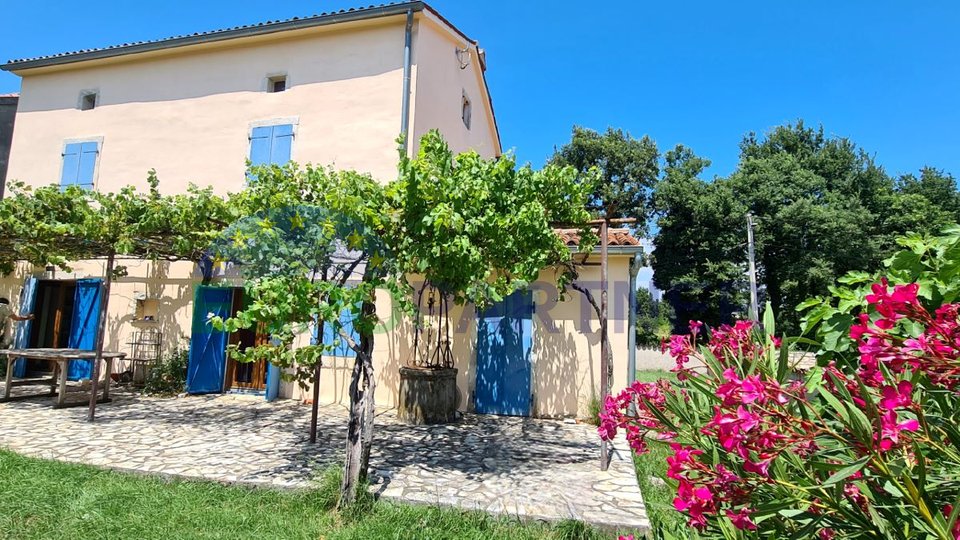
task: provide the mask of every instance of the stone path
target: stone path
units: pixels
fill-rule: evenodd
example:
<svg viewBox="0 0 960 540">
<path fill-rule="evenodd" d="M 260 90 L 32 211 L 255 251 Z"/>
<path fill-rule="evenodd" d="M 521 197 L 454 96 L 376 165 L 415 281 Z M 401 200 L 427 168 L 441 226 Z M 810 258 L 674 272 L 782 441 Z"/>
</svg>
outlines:
<svg viewBox="0 0 960 540">
<path fill-rule="evenodd" d="M 117 392 L 113 403 L 98 406 L 97 422 L 86 423 L 86 408 L 52 409 L 49 397 L 0 403 L 0 445 L 25 455 L 84 463 L 129 471 L 287 488 L 309 487 L 317 471 L 342 457 L 347 411 L 338 405 L 320 408 L 318 445 L 308 444 L 309 407 L 290 400 L 267 403 L 261 397 L 225 395 L 162 399 Z M 546 420 L 470 415 L 453 424 L 434 426 L 409 426 L 399 422 L 392 410 L 378 413 L 372 458 L 372 490 L 382 498 L 413 503 L 444 505 L 541 520 L 579 519 L 607 529 L 645 529 L 649 526 L 627 445 L 622 438 L 614 443 L 609 471 L 599 471 L 599 443 L 593 427 Z M 37 390 L 30 387 L 17 387 L 13 394 Z"/>
</svg>

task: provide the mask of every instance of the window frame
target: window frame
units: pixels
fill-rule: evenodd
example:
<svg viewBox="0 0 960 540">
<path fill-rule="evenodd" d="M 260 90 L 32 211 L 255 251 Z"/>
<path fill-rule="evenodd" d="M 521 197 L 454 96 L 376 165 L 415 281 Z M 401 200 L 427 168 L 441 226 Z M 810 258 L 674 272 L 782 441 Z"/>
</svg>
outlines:
<svg viewBox="0 0 960 540">
<path fill-rule="evenodd" d="M 463 124 L 467 130 L 471 130 L 472 126 L 472 101 L 467 93 L 465 89 L 462 90 L 461 105 L 461 119 Z"/>
<path fill-rule="evenodd" d="M 84 89 L 78 93 L 77 110 L 84 111 L 94 110 L 100 106 L 100 93 L 99 89 Z M 93 96 L 94 101 L 92 107 L 88 108 L 84 108 L 85 101 L 89 96 Z"/>
<path fill-rule="evenodd" d="M 75 144 L 96 143 L 97 147 L 96 157 L 94 165 L 90 188 L 90 191 L 97 191 L 99 184 L 99 178 L 100 162 L 103 150 L 104 136 L 96 136 L 94 137 L 72 138 L 65 139 L 61 145 L 60 160 L 57 183 L 62 190 L 66 187 L 62 184 L 64 168 L 64 159 L 67 153 L 67 146 Z M 81 184 L 68 184 L 80 186 L 82 185 Z"/>
<path fill-rule="evenodd" d="M 264 79 L 262 90 L 267 93 L 274 94 L 280 94 L 290 90 L 291 86 L 291 80 L 289 75 L 285 72 L 273 72 L 267 74 Z M 273 84 L 281 79 L 284 81 L 284 90 L 277 92 L 273 90 Z"/>
</svg>

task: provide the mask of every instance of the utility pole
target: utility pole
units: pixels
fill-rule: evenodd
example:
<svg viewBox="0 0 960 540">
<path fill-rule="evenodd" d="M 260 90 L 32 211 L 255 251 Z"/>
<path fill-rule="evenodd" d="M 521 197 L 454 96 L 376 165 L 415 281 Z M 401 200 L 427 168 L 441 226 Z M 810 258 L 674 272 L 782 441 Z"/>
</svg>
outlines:
<svg viewBox="0 0 960 540">
<path fill-rule="evenodd" d="M 757 286 L 755 258 L 754 236 L 753 227 L 753 217 L 751 213 L 747 213 L 748 254 L 749 262 L 749 270 L 748 270 L 750 285 L 750 319 L 758 323 L 759 321 Z"/>
</svg>

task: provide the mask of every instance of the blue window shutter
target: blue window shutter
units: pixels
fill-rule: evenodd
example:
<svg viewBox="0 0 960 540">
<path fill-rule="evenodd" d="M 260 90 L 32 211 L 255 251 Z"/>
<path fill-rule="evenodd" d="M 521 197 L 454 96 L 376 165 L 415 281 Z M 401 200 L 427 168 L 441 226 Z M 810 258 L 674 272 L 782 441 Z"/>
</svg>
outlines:
<svg viewBox="0 0 960 540">
<path fill-rule="evenodd" d="M 253 166 L 270 164 L 271 146 L 273 135 L 273 126 L 267 126 L 263 127 L 257 127 L 252 130 L 250 142 L 250 160 Z"/>
<path fill-rule="evenodd" d="M 78 173 L 80 165 L 80 159 L 82 143 L 72 143 L 66 145 L 63 154 L 62 172 L 61 176 L 60 185 L 63 188 L 77 183 Z"/>
<path fill-rule="evenodd" d="M 293 126 L 288 124 L 274 126 L 273 133 L 273 139 L 271 149 L 270 160 L 270 164 L 283 165 L 290 161 L 291 157 L 293 134 Z"/>
<path fill-rule="evenodd" d="M 99 144 L 96 142 L 85 142 L 81 144 L 81 150 L 76 184 L 84 188 L 93 190 L 94 185 L 94 176 L 99 150 Z"/>
<path fill-rule="evenodd" d="M 339 334 L 334 335 L 334 329 L 331 324 L 324 325 L 323 340 L 323 344 L 328 346 L 332 345 L 338 339 L 340 340 L 339 344 L 329 353 L 331 356 L 344 357 L 355 357 L 356 353 L 349 345 L 346 341 L 340 338 Z M 350 309 L 346 309 L 341 312 L 340 319 L 341 324 L 346 332 L 358 343 L 360 338 L 358 333 L 353 326 L 353 314 Z"/>
</svg>

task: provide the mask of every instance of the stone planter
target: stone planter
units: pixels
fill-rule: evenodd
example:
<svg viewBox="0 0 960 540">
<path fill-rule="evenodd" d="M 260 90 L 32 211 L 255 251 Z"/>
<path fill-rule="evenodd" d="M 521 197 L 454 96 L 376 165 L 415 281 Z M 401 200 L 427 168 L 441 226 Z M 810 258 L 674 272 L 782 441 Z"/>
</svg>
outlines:
<svg viewBox="0 0 960 540">
<path fill-rule="evenodd" d="M 409 367 L 400 367 L 399 407 L 398 416 L 402 421 L 412 424 L 429 424 L 448 423 L 456 420 L 460 398 L 456 382 L 457 368 L 428 369 Z"/>
</svg>

